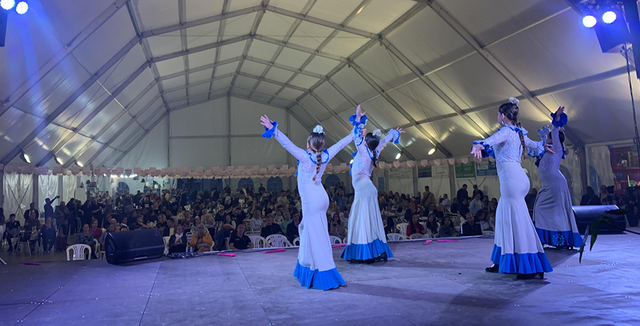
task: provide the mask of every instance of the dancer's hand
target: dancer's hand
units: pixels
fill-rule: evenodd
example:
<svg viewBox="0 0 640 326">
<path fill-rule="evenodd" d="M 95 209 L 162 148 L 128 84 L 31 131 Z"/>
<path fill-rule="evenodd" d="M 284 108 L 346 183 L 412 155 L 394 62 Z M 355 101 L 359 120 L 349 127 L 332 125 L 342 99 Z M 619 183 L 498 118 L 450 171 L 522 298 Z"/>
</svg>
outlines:
<svg viewBox="0 0 640 326">
<path fill-rule="evenodd" d="M 401 128 L 396 128 L 397 131 L 401 134 L 405 133 L 405 131 Z"/>
<path fill-rule="evenodd" d="M 561 116 L 564 112 L 565 111 L 565 107 L 564 106 L 560 106 L 557 110 L 555 114 L 556 114 L 555 119 L 555 121 L 560 121 L 561 117 Z"/>
<path fill-rule="evenodd" d="M 545 144 L 544 146 L 545 152 L 549 153 L 549 154 L 553 155 L 557 154 L 553 150 L 552 144 Z"/>
<path fill-rule="evenodd" d="M 261 122 L 261 126 L 262 125 L 269 130 L 273 128 L 273 125 L 267 115 L 265 115 L 260 117 Z"/>
<path fill-rule="evenodd" d="M 366 115 L 366 112 L 362 111 L 361 107 L 359 104 L 356 109 L 356 121 L 359 122 L 360 122 L 362 116 Z"/>
<path fill-rule="evenodd" d="M 482 150 L 486 149 L 485 148 L 482 144 L 477 144 L 473 145 L 471 153 L 475 157 L 479 159 L 482 159 Z"/>
<path fill-rule="evenodd" d="M 367 133 L 367 129 L 365 128 L 363 128 L 362 131 L 362 137 L 364 138 Z"/>
</svg>

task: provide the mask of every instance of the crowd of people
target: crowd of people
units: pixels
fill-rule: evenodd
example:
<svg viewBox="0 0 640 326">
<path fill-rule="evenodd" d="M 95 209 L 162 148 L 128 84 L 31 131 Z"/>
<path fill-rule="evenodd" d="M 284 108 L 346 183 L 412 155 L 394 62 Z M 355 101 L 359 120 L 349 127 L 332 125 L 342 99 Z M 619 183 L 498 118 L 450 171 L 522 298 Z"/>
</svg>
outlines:
<svg viewBox="0 0 640 326">
<path fill-rule="evenodd" d="M 252 187 L 243 188 L 233 191 L 228 187 L 221 191 L 176 189 L 157 192 L 110 195 L 106 193 L 82 203 L 75 199 L 57 202 L 60 197 L 46 198 L 43 213 L 39 212 L 34 202 L 24 213 L 26 220 L 22 226 L 11 213 L 5 221 L 4 213 L 0 211 L 0 233 L 7 242 L 9 253 L 14 250 L 15 239 L 29 243 L 30 250 L 35 251 L 40 244 L 45 253 L 66 248 L 68 241 L 89 245 L 95 253 L 95 238 L 103 249 L 107 233 L 151 228 L 155 228 L 170 238 L 169 252 L 201 251 L 254 248 L 248 236 L 253 234 L 265 237 L 274 234 L 283 234 L 292 244 L 299 235 L 298 226 L 302 220 L 300 196 L 296 191 L 283 190 L 279 194 L 267 192 L 262 183 L 257 190 Z M 427 187 L 415 196 L 393 192 L 381 192 L 378 196 L 385 233 L 400 233 L 407 238 L 417 233 L 430 238 L 490 234 L 494 231 L 495 213 L 498 202 L 496 198 L 489 199 L 475 184 L 470 192 L 464 184 L 451 201 L 446 193 L 438 198 Z M 327 189 L 331 200 L 327 216 L 329 234 L 342 239 L 346 237 L 353 194 L 347 194 L 343 183 Z M 582 198 L 581 205 L 613 204 L 629 210 L 630 219 L 634 219 L 640 209 L 640 187 L 628 188 L 625 197 L 614 193 L 612 187 L 602 186 L 598 195 L 590 186 Z M 526 200 L 532 207 L 537 192 L 533 188 Z M 397 226 L 401 223 L 407 223 L 402 232 Z M 188 242 L 187 235 L 190 231 L 193 235 Z M 44 217 L 44 223 L 39 222 L 42 213 Z"/>
</svg>

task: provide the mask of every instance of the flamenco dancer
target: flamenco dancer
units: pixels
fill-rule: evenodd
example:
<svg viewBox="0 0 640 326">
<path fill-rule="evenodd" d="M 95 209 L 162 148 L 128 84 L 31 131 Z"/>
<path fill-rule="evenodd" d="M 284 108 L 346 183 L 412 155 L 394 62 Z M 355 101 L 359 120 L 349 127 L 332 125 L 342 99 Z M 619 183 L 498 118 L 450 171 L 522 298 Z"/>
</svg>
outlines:
<svg viewBox="0 0 640 326">
<path fill-rule="evenodd" d="M 552 269 L 532 222 L 524 199 L 530 188 L 530 183 L 520 164 L 523 156 L 523 149 L 528 148 L 537 153 L 542 152 L 542 143 L 534 142 L 527 137 L 527 132 L 518 121 L 519 108 L 517 99 L 511 97 L 508 103 L 502 104 L 498 110 L 497 120 L 504 127 L 488 138 L 482 141 L 475 141 L 471 153 L 477 158 L 491 156 L 495 158 L 499 177 L 501 198 L 496 210 L 495 236 L 493 252 L 491 258 L 494 264 L 492 267 L 486 268 L 486 272 L 516 274 L 518 279 L 532 279 L 538 276 L 543 280 L 545 271 L 551 273 Z M 554 154 L 551 148 L 545 145 L 545 150 L 550 154 Z"/>
<path fill-rule="evenodd" d="M 390 130 L 389 134 L 380 140 L 381 131 L 376 129 L 373 133 L 369 133 L 363 138 L 358 136 L 353 140 L 357 148 L 352 167 L 352 182 L 355 192 L 354 202 L 351 207 L 348 231 L 347 244 L 341 256 L 345 260 L 352 262 L 360 262 L 373 263 L 377 259 L 387 260 L 387 258 L 394 257 L 387 243 L 379 207 L 377 190 L 371 180 L 372 171 L 376 167 L 380 152 L 389 141 L 397 143 L 401 133 L 405 133 L 399 128 Z M 366 129 L 361 129 L 366 125 L 367 117 L 358 105 L 356 113 L 349 119 L 356 128 L 366 133 Z"/>
<path fill-rule="evenodd" d="M 297 183 L 301 199 L 303 218 L 299 225 L 300 244 L 297 263 L 294 274 L 303 287 L 328 290 L 340 287 L 346 283 L 337 270 L 334 262 L 326 215 L 329 204 L 329 198 L 321 182 L 321 178 L 327 163 L 356 137 L 356 127 L 351 133 L 329 148 L 325 150 L 325 135 L 322 126 L 316 126 L 308 138 L 306 150 L 299 148 L 285 135 L 277 127 L 277 122 L 270 120 L 266 115 L 261 117 L 261 123 L 267 130 L 261 135 L 267 139 L 275 135 L 276 140 L 292 155 L 298 160 Z"/>
<path fill-rule="evenodd" d="M 546 142 L 555 153 L 563 153 L 563 155 L 542 155 L 537 164 L 539 168 L 539 175 L 542 185 L 535 202 L 533 215 L 537 233 L 542 244 L 546 244 L 558 248 L 566 248 L 581 247 L 582 239 L 577 227 L 574 215 L 572 211 L 571 197 L 565 177 L 559 170 L 560 164 L 565 152 L 564 143 L 565 136 L 562 127 L 567 124 L 568 120 L 567 116 L 564 112 L 564 107 L 560 107 L 556 112 L 551 115 L 553 119 L 551 133 L 545 132 Z"/>
</svg>

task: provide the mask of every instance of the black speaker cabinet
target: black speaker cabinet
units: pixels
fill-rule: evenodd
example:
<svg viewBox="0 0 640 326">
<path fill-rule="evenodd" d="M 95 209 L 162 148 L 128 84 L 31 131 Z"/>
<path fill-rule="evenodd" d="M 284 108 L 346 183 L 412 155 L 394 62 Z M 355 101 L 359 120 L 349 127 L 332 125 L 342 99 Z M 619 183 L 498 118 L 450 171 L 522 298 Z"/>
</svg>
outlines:
<svg viewBox="0 0 640 326">
<path fill-rule="evenodd" d="M 108 263 L 113 264 L 120 264 L 147 259 L 153 259 L 161 257 L 164 252 L 164 245 L 163 236 L 156 229 L 145 229 L 141 230 L 109 233 L 106 238 L 106 248 L 105 252 Z"/>
<path fill-rule="evenodd" d="M 598 205 L 596 206 L 573 206 L 573 211 L 575 216 L 578 229 L 581 234 L 585 233 L 587 227 L 599 217 L 603 213 L 606 211 L 619 209 L 616 205 Z M 626 228 L 626 220 L 624 215 L 607 215 L 614 219 L 614 223 L 615 228 L 607 224 L 599 223 L 599 233 L 622 233 Z"/>
</svg>

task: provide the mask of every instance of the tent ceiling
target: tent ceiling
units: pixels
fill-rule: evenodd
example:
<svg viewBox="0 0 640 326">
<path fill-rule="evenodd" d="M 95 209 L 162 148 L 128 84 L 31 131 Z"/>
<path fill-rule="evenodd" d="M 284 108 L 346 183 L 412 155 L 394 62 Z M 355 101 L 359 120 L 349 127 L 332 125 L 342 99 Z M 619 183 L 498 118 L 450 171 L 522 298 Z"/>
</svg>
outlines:
<svg viewBox="0 0 640 326">
<path fill-rule="evenodd" d="M 370 114 L 371 129 L 403 126 L 408 135 L 382 158 L 392 160 L 398 152 L 411 159 L 424 159 L 433 146 L 439 150 L 429 159 L 466 155 L 470 141 L 488 136 L 497 126 L 494 109 L 510 95 L 522 99 L 522 122 L 532 130 L 550 122 L 548 114 L 560 104 L 568 106 L 571 122 L 567 137 L 577 144 L 632 139 L 631 114 L 622 55 L 601 53 L 594 32 L 581 27 L 574 0 L 395 1 L 392 7 L 386 0 L 151 0 L 81 1 L 62 0 L 33 5 L 28 15 L 9 17 L 7 47 L 0 51 L 0 61 L 12 63 L 0 66 L 0 133 L 0 163 L 16 162 L 21 150 L 30 155 L 38 166 L 52 164 L 54 153 L 69 166 L 76 160 L 96 165 L 115 164 L 171 112 L 226 96 L 240 97 L 289 111 L 307 129 L 321 122 L 332 134 L 341 135 L 350 129 L 346 120 L 358 103 Z"/>
</svg>

